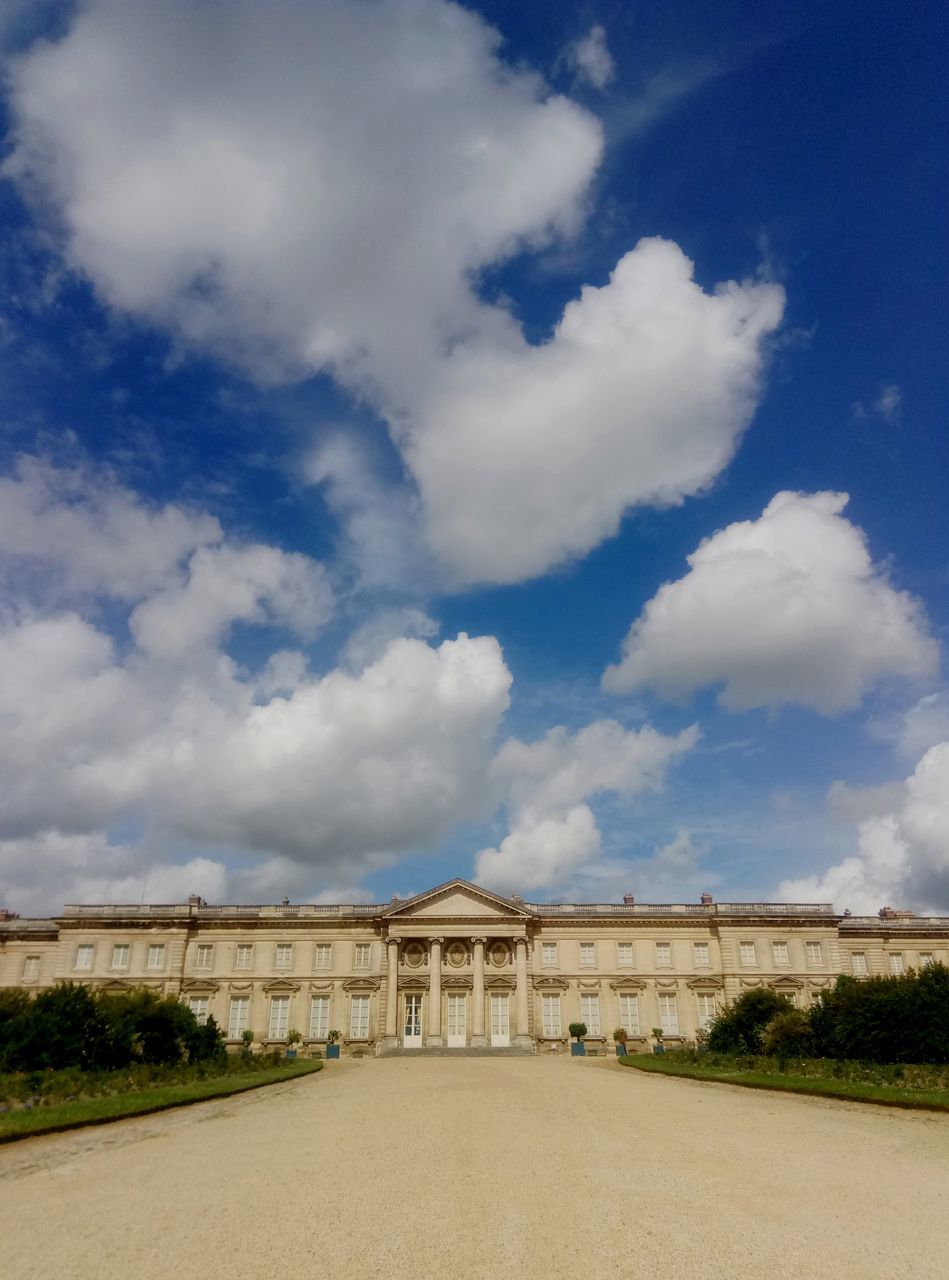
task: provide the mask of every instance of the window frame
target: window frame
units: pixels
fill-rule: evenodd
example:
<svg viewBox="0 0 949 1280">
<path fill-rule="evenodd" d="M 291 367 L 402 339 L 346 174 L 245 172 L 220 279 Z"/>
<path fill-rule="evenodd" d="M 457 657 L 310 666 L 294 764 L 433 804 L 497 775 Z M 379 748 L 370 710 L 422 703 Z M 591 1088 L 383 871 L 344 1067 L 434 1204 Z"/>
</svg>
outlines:
<svg viewBox="0 0 949 1280">
<path fill-rule="evenodd" d="M 579 944 L 579 965 L 583 968 L 596 968 L 596 942 L 582 941 Z M 585 955 L 591 955 L 593 958 L 585 958 Z"/>
<path fill-rule="evenodd" d="M 370 1003 L 370 998 L 369 994 L 355 993 L 351 995 L 350 1008 L 350 1040 L 369 1040 Z M 357 1008 L 363 1012 L 357 1023 Z"/>
<path fill-rule="evenodd" d="M 330 970 L 333 966 L 333 943 L 314 943 L 313 962 L 312 966 L 314 970 Z M 326 953 L 326 963 L 320 963 L 320 955 L 324 950 Z"/>
<path fill-rule="evenodd" d="M 580 1020 L 587 1025 L 587 1036 L 598 1037 L 602 1035 L 601 1004 L 599 992 L 580 992 Z"/>
<path fill-rule="evenodd" d="M 127 972 L 130 966 L 131 952 L 131 945 L 128 943 L 113 943 L 109 966 L 110 972 Z M 124 960 L 116 959 L 119 952 L 124 953 Z"/>
<path fill-rule="evenodd" d="M 213 970 L 214 958 L 214 944 L 206 943 L 197 943 L 195 949 L 194 971 L 199 972 L 207 972 Z M 207 956 L 207 963 L 201 963 L 202 957 L 205 953 Z"/>
<path fill-rule="evenodd" d="M 935 953 L 931 951 L 918 952 L 919 964 L 919 968 L 924 968 L 935 963 Z"/>
<path fill-rule="evenodd" d="M 560 993 L 542 992 L 542 1025 L 544 1038 L 562 1038 L 562 1005 Z"/>
<path fill-rule="evenodd" d="M 905 974 L 906 970 L 905 958 L 903 952 L 887 952 L 887 960 L 888 972 L 890 976 L 901 976 Z"/>
<path fill-rule="evenodd" d="M 693 941 L 692 945 L 693 949 L 693 966 L 696 968 L 711 968 L 711 960 L 710 943 L 706 941 L 702 942 Z M 700 952 L 704 952 L 704 959 L 699 958 Z"/>
<path fill-rule="evenodd" d="M 790 949 L 788 941 L 784 940 L 771 940 L 772 962 L 773 967 L 778 968 L 783 968 L 790 967 Z M 783 958 L 779 958 L 779 954 L 783 949 Z"/>
<path fill-rule="evenodd" d="M 739 941 L 739 963 L 742 968 L 753 968 L 758 966 L 757 945 L 755 940 Z M 745 953 L 746 949 L 750 949 L 751 959 L 747 958 Z"/>
<path fill-rule="evenodd" d="M 629 1036 L 640 1036 L 642 1023 L 640 1007 L 639 994 L 635 992 L 621 992 L 619 996 L 619 1023 Z M 635 1013 L 635 1018 L 629 1018 L 628 1014 L 630 1006 Z"/>
<path fill-rule="evenodd" d="M 865 977 L 869 975 L 869 967 L 867 959 L 867 953 L 863 951 L 850 952 L 851 975 L 857 977 Z"/>
<path fill-rule="evenodd" d="M 680 1036 L 677 994 L 673 993 L 659 992 L 657 996 L 657 1002 L 659 1013 L 659 1024 L 664 1034 L 668 1036 Z M 667 1009 L 672 1010 L 672 1016 L 668 1017 Z M 664 1002 L 672 1002 L 666 1005 L 664 1010 Z"/>
<path fill-rule="evenodd" d="M 669 941 L 658 941 L 654 943 L 655 969 L 669 969 L 673 968 L 673 962 L 672 943 Z"/>
<path fill-rule="evenodd" d="M 823 957 L 823 946 L 822 942 L 808 939 L 805 943 L 805 954 L 806 964 L 811 967 L 822 967 L 824 962 Z M 816 959 L 814 954 L 816 950 Z"/>
<path fill-rule="evenodd" d="M 234 953 L 234 971 L 249 971 L 253 969 L 254 959 L 254 944 L 250 943 L 236 943 Z M 246 955 L 246 963 L 242 963 L 242 957 Z"/>
<path fill-rule="evenodd" d="M 204 995 L 188 995 L 186 998 L 186 1005 L 194 1015 L 199 1026 L 205 1026 L 208 1020 L 211 1015 L 210 1010 L 210 996 Z M 199 1013 L 195 1006 L 203 1004 L 203 1012 Z"/>
<path fill-rule="evenodd" d="M 270 1005 L 268 1023 L 268 1041 L 281 1041 L 286 1040 L 288 1034 L 290 1022 L 290 1012 L 291 996 L 283 994 L 279 994 L 270 996 Z M 278 1016 L 280 1009 L 284 1012 L 283 1020 Z M 281 1030 L 281 1020 L 283 1025 Z"/>
<path fill-rule="evenodd" d="M 706 1031 L 717 1016 L 718 1010 L 718 1004 L 714 993 L 708 992 L 695 992 L 697 1025 L 699 1030 Z M 703 1004 L 707 1005 L 711 1004 L 711 1013 L 703 1012 Z"/>
<path fill-rule="evenodd" d="M 38 980 L 41 974 L 41 968 L 42 956 L 38 954 L 28 954 L 23 957 L 22 978 L 23 982 L 32 982 Z"/>
<path fill-rule="evenodd" d="M 328 1035 L 330 1011 L 330 995 L 318 993 L 311 996 L 309 1027 L 309 1040 L 326 1040 Z M 320 1021 L 320 1026 L 317 1025 L 316 1013 L 319 1006 L 322 1010 L 323 1016 Z"/>
<path fill-rule="evenodd" d="M 167 951 L 166 944 L 162 943 L 150 943 L 147 948 L 146 955 L 146 971 L 153 972 L 160 972 L 165 970 L 167 963 Z M 158 963 L 152 963 L 153 952 L 158 954 Z"/>
<path fill-rule="evenodd" d="M 249 1026 L 251 1001 L 249 996 L 242 995 L 232 996 L 228 1008 L 227 1037 L 229 1041 L 240 1041 L 244 1031 Z M 234 1015 L 238 1008 L 244 1012 L 242 1018 L 235 1019 Z M 235 1030 L 235 1021 L 242 1024 Z"/>
<path fill-rule="evenodd" d="M 294 944 L 285 942 L 275 943 L 274 954 L 274 969 L 283 972 L 292 970 L 293 966 L 293 954 Z"/>
<path fill-rule="evenodd" d="M 95 944 L 77 944 L 73 967 L 74 971 L 85 972 L 90 972 L 94 969 L 95 955 Z M 88 963 L 80 963 L 80 957 L 85 958 L 88 954 Z"/>
<path fill-rule="evenodd" d="M 555 942 L 547 942 L 541 941 L 541 962 L 543 967 L 551 968 L 555 968 L 559 967 L 558 956 L 558 944 Z M 548 953 L 553 953 L 551 959 Z"/>
<path fill-rule="evenodd" d="M 627 941 L 623 941 L 616 944 L 617 950 L 617 967 L 635 967 L 635 947 L 633 942 Z M 628 959 L 623 958 L 623 951 L 628 951 Z"/>
<path fill-rule="evenodd" d="M 355 942 L 353 945 L 353 970 L 369 970 L 371 967 L 372 955 L 372 946 L 371 942 Z M 360 954 L 364 952 L 365 956 L 365 961 L 360 960 Z"/>
</svg>

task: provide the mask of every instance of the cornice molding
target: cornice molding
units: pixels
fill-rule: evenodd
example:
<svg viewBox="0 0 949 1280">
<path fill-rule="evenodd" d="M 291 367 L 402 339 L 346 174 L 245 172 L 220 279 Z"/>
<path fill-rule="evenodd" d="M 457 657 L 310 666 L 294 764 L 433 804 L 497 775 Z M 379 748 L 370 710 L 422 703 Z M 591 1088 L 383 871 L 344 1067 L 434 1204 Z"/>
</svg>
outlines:
<svg viewBox="0 0 949 1280">
<path fill-rule="evenodd" d="M 263 991 L 268 994 L 291 994 L 300 990 L 301 986 L 300 982 L 282 978 L 269 981 L 263 987 Z"/>
<path fill-rule="evenodd" d="M 534 989 L 540 991 L 565 991 L 569 990 L 569 983 L 565 978 L 553 976 L 543 976 L 533 979 L 533 985 Z M 561 1037 L 552 1037 L 556 1039 Z"/>
<path fill-rule="evenodd" d="M 377 978 L 368 977 L 356 977 L 343 982 L 342 986 L 344 991 L 349 992 L 370 992 L 380 990 L 380 982 Z"/>
</svg>

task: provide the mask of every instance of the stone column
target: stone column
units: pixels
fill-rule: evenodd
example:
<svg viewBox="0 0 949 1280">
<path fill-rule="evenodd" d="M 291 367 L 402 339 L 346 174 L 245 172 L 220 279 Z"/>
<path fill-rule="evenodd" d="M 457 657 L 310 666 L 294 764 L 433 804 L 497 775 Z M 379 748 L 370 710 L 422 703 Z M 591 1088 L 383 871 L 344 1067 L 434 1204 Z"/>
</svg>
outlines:
<svg viewBox="0 0 949 1280">
<path fill-rule="evenodd" d="M 443 1043 L 441 1032 L 441 974 L 443 937 L 433 937 L 428 940 L 430 945 L 429 1023 L 429 1032 L 426 1043 L 431 1047 L 440 1047 Z"/>
<path fill-rule="evenodd" d="M 398 1042 L 398 963 L 400 938 L 391 936 L 386 939 L 387 951 L 387 984 L 385 1018 L 385 1047 L 395 1047 Z"/>
<path fill-rule="evenodd" d="M 484 950 L 486 937 L 473 937 L 473 978 L 472 1001 L 472 1031 L 470 1043 L 472 1048 L 483 1048 L 487 1046 L 487 1040 L 485 1034 L 485 1000 L 484 977 Z"/>
<path fill-rule="evenodd" d="M 515 942 L 516 989 L 515 994 L 515 1026 L 514 1047 L 533 1050 L 534 1044 L 529 1034 L 528 1025 L 527 937 L 516 937 Z"/>
</svg>

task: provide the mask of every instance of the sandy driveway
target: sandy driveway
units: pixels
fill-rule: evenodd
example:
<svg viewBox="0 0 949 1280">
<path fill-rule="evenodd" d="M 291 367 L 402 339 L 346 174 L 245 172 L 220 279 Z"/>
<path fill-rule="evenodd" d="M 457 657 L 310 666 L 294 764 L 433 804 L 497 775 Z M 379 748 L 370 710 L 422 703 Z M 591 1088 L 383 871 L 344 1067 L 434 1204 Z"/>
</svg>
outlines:
<svg viewBox="0 0 949 1280">
<path fill-rule="evenodd" d="M 164 1115 L 0 1147 L 0 1270 L 6 1280 L 165 1280 L 276 1277 L 517 1277 L 731 1277 L 938 1280 L 949 1278 L 949 1116 L 864 1107 L 645 1076 L 606 1062 L 541 1059 L 397 1059 L 343 1063 L 312 1078 Z"/>
</svg>

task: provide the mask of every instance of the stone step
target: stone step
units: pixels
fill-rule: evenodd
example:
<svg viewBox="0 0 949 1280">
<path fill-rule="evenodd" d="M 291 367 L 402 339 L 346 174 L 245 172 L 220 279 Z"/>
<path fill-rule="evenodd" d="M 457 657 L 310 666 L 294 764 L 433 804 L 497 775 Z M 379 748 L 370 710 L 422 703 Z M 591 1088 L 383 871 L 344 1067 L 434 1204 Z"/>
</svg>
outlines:
<svg viewBox="0 0 949 1280">
<path fill-rule="evenodd" d="M 439 1047 L 410 1049 L 399 1047 L 382 1049 L 378 1056 L 383 1057 L 425 1058 L 438 1057 L 455 1058 L 466 1057 L 470 1058 L 489 1057 L 527 1057 L 534 1056 L 533 1050 L 510 1047 L 504 1048 L 455 1048 Z"/>
</svg>

